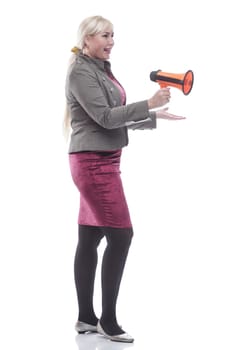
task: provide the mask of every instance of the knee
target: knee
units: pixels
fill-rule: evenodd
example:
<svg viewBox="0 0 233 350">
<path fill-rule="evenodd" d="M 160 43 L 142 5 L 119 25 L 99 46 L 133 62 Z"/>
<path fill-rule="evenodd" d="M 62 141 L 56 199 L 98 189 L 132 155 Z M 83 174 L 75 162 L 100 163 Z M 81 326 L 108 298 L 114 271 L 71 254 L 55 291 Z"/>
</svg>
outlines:
<svg viewBox="0 0 233 350">
<path fill-rule="evenodd" d="M 130 247 L 133 236 L 133 228 L 111 228 L 106 231 L 106 237 L 107 241 L 110 246 L 119 247 L 119 249 L 127 249 Z"/>
</svg>

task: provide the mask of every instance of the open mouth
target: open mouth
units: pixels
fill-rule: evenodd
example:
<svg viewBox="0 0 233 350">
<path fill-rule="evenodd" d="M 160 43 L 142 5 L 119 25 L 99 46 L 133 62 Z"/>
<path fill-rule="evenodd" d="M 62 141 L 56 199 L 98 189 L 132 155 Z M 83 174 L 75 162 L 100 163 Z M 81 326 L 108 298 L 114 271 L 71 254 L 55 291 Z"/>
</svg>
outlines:
<svg viewBox="0 0 233 350">
<path fill-rule="evenodd" d="M 111 49 L 109 48 L 104 48 L 104 52 L 107 52 L 105 53 L 110 54 L 111 53 Z"/>
</svg>

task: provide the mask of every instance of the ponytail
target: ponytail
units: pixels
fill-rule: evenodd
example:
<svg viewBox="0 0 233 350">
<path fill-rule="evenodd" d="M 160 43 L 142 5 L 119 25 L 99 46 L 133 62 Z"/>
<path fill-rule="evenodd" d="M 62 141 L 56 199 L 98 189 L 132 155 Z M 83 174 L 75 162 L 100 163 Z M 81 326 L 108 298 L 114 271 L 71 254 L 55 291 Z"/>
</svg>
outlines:
<svg viewBox="0 0 233 350">
<path fill-rule="evenodd" d="M 63 124 L 63 134 L 65 138 L 66 141 L 68 141 L 70 133 L 71 127 L 71 121 L 69 107 L 67 103 L 66 104 L 64 113 Z M 75 58 L 77 54 L 81 51 L 77 46 L 74 46 L 71 50 L 72 54 L 69 60 L 69 67 L 75 60 Z"/>
<path fill-rule="evenodd" d="M 71 127 L 71 121 L 69 109 L 68 104 L 66 104 L 64 113 L 63 124 L 63 134 L 66 141 L 68 141 L 70 135 Z"/>
</svg>

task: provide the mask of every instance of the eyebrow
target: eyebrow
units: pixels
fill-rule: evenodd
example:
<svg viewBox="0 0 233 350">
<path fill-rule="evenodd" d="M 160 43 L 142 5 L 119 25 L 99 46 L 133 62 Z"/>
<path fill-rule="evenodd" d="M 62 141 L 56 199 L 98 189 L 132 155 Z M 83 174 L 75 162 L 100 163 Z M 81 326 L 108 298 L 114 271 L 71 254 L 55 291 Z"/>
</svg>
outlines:
<svg viewBox="0 0 233 350">
<path fill-rule="evenodd" d="M 102 33 L 105 34 L 114 34 L 114 32 L 103 31 Z"/>
</svg>

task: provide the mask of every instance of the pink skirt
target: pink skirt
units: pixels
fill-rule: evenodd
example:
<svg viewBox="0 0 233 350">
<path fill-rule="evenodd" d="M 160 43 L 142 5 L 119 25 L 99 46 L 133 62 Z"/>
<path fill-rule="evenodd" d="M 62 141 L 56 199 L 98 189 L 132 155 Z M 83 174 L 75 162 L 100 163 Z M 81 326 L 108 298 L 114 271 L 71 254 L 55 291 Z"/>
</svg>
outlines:
<svg viewBox="0 0 233 350">
<path fill-rule="evenodd" d="M 129 211 L 122 184 L 120 168 L 121 150 L 116 151 L 92 152 L 82 152 L 69 154 L 69 159 L 72 178 L 80 194 L 80 203 L 78 219 L 78 223 L 82 225 L 122 228 L 127 228 L 132 227 Z"/>
</svg>

